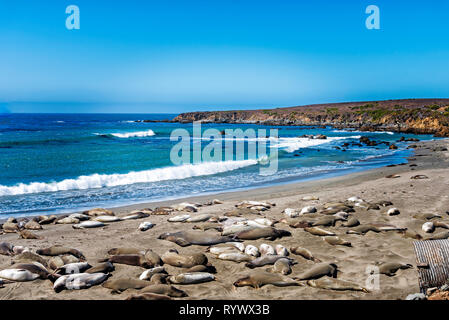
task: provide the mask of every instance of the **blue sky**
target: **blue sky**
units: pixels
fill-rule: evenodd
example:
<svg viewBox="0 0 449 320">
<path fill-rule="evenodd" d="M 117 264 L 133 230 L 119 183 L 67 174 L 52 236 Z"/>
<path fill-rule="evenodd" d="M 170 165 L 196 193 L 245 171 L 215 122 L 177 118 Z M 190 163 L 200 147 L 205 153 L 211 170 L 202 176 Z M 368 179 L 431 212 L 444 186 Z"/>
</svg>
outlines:
<svg viewBox="0 0 449 320">
<path fill-rule="evenodd" d="M 262 0 L 190 1 L 86 1 L 82 0 L 58 1 L 0 0 L 0 110 L 7 108 L 13 112 L 140 112 L 174 113 L 187 111 L 288 106 L 317 103 L 403 98 L 449 97 L 449 1 L 323 1 L 268 1 Z M 365 26 L 365 8 L 372 3 L 380 8 L 381 30 L 368 30 Z M 67 30 L 65 7 L 72 4 L 80 8 L 81 30 Z"/>
</svg>

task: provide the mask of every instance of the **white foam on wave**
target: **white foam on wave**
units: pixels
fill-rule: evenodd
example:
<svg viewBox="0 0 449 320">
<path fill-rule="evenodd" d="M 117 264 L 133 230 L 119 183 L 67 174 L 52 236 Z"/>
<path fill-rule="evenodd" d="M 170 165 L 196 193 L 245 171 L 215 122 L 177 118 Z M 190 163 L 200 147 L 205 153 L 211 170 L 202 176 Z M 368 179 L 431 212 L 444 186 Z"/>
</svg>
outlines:
<svg viewBox="0 0 449 320">
<path fill-rule="evenodd" d="M 337 133 L 361 133 L 368 134 L 366 133 L 377 134 L 383 134 L 394 135 L 394 132 L 388 131 L 366 131 L 348 130 L 332 130 L 332 132 Z"/>
<path fill-rule="evenodd" d="M 329 143 L 339 140 L 352 139 L 358 139 L 362 136 L 351 136 L 347 137 L 327 137 L 327 139 L 321 139 L 299 138 L 278 138 L 272 147 L 276 147 L 277 148 L 282 149 L 290 153 L 294 152 L 300 149 L 305 148 L 312 147 Z"/>
<path fill-rule="evenodd" d="M 210 175 L 227 172 L 257 164 L 257 160 L 248 159 L 250 160 L 214 162 L 208 162 L 197 164 L 189 164 L 134 172 L 130 172 L 125 174 L 95 174 L 87 176 L 81 176 L 75 179 L 66 179 L 59 182 L 49 182 L 51 183 L 36 182 L 28 184 L 21 183 L 14 186 L 4 186 L 0 185 L 0 196 L 28 194 L 46 192 L 51 192 L 73 190 L 81 190 L 94 188 L 111 187 L 139 183 L 156 182 L 160 181 L 184 179 L 192 177 Z"/>
<path fill-rule="evenodd" d="M 124 138 L 141 137 L 145 137 L 154 136 L 155 134 L 153 130 L 150 129 L 146 131 L 131 132 L 125 133 L 111 133 L 111 135 L 120 138 Z"/>
</svg>

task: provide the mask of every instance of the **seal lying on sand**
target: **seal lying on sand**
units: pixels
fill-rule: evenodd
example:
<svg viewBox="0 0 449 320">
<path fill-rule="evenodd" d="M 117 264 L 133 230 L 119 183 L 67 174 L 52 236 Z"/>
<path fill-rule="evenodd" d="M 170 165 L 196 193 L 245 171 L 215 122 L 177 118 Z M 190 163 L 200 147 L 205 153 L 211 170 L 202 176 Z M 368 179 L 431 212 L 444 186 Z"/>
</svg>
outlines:
<svg viewBox="0 0 449 320">
<path fill-rule="evenodd" d="M 10 256 L 14 254 L 13 250 L 14 246 L 11 244 L 7 242 L 1 242 L 0 245 L 0 254 L 5 255 L 6 255 Z"/>
<path fill-rule="evenodd" d="M 234 239 L 228 236 L 222 236 L 206 232 L 196 231 L 179 231 L 181 232 L 170 233 L 166 233 L 162 234 L 157 238 L 160 239 L 170 241 L 175 243 L 183 247 L 191 245 L 203 245 L 207 246 L 221 243 L 235 241 Z"/>
<path fill-rule="evenodd" d="M 291 236 L 291 233 L 289 231 L 278 229 L 276 229 L 272 227 L 267 227 L 265 228 L 258 228 L 246 231 L 240 232 L 235 235 L 235 239 L 246 240 L 255 240 L 263 238 L 272 241 L 285 236 Z"/>
<path fill-rule="evenodd" d="M 172 298 L 166 295 L 158 294 L 147 292 L 148 293 L 133 294 L 126 298 L 126 300 L 173 300 Z"/>
<path fill-rule="evenodd" d="M 392 262 L 394 263 L 384 263 L 379 266 L 379 272 L 380 274 L 384 274 L 388 276 L 395 276 L 397 271 L 400 269 L 404 270 L 407 269 L 412 268 L 413 266 L 409 264 L 396 263 Z"/>
<path fill-rule="evenodd" d="M 140 290 L 140 293 L 151 293 L 164 295 L 172 297 L 188 297 L 187 293 L 171 285 L 168 285 L 160 284 L 158 285 L 150 285 Z"/>
<path fill-rule="evenodd" d="M 274 264 L 273 267 L 267 269 L 268 272 L 280 273 L 284 275 L 287 275 L 291 273 L 292 271 L 291 267 L 291 263 L 288 259 L 284 258 L 285 259 L 280 258 L 282 259 L 278 259 Z"/>
<path fill-rule="evenodd" d="M 62 246 L 53 246 L 48 248 L 42 249 L 38 249 L 36 252 L 37 254 L 47 256 L 55 256 L 67 254 L 70 254 L 78 258 L 83 261 L 87 260 L 86 259 L 82 252 L 76 249 L 66 247 Z"/>
<path fill-rule="evenodd" d="M 275 286 L 281 287 L 290 286 L 301 286 L 298 282 L 290 278 L 277 273 L 261 272 L 254 272 L 252 274 L 239 279 L 232 284 L 236 287 L 250 286 L 257 289 L 265 285 L 271 284 Z"/>
<path fill-rule="evenodd" d="M 0 278 L 2 279 L 19 282 L 32 281 L 40 277 L 39 273 L 34 273 L 28 270 L 24 269 L 5 269 L 0 271 Z"/>
<path fill-rule="evenodd" d="M 338 268 L 336 264 L 332 263 L 319 263 L 307 271 L 296 277 L 293 279 L 303 280 L 307 280 L 318 279 L 325 276 L 329 276 L 335 278 L 337 277 Z"/>
<path fill-rule="evenodd" d="M 79 274 L 64 275 L 58 278 L 54 283 L 53 288 L 55 292 L 59 292 L 65 289 L 70 290 L 76 290 L 89 288 L 92 286 L 97 285 L 101 283 L 106 280 L 109 276 L 108 274 L 98 273 L 77 273 Z"/>
<path fill-rule="evenodd" d="M 44 238 L 35 234 L 28 230 L 22 230 L 18 232 L 20 237 L 20 238 L 25 239 L 35 239 L 39 240 Z"/>
<path fill-rule="evenodd" d="M 38 262 L 44 266 L 47 267 L 47 261 L 42 257 L 34 253 L 30 252 L 24 252 L 14 257 L 12 263 L 27 263 Z"/>
<path fill-rule="evenodd" d="M 320 236 L 334 236 L 337 235 L 333 232 L 325 230 L 321 228 L 315 227 L 307 227 L 303 229 L 313 235 Z"/>
<path fill-rule="evenodd" d="M 316 262 L 320 262 L 322 261 L 318 259 L 313 256 L 313 255 L 308 249 L 299 247 L 291 247 L 290 250 L 293 254 L 299 255 L 308 260 L 310 260 Z"/>
<path fill-rule="evenodd" d="M 48 264 L 48 265 L 51 269 L 55 270 L 63 266 L 71 263 L 75 263 L 80 262 L 80 260 L 74 256 L 70 255 L 64 255 L 60 256 L 55 256 L 49 259 Z"/>
<path fill-rule="evenodd" d="M 317 280 L 308 280 L 306 283 L 310 286 L 316 288 L 333 290 L 342 291 L 350 290 L 351 291 L 361 291 L 366 293 L 370 292 L 368 290 L 352 282 L 333 278 L 328 277 L 324 277 Z"/>
<path fill-rule="evenodd" d="M 207 264 L 208 260 L 206 256 L 202 253 L 197 253 L 190 255 L 183 255 L 179 254 L 176 250 L 170 250 L 162 255 L 161 259 L 164 263 L 175 267 L 186 268 L 190 268 L 194 266 L 199 265 Z"/>
<path fill-rule="evenodd" d="M 152 284 L 151 282 L 143 280 L 127 278 L 121 278 L 117 279 L 112 279 L 105 282 L 104 282 L 102 286 L 104 287 L 112 290 L 111 293 L 120 293 L 128 289 L 141 289 L 146 287 Z"/>
<path fill-rule="evenodd" d="M 245 264 L 246 267 L 251 268 L 261 267 L 267 265 L 274 264 L 277 260 L 282 259 L 286 259 L 291 262 L 289 263 L 291 264 L 295 264 L 295 262 L 293 259 L 278 255 L 264 255 L 260 257 L 255 259 Z"/>
<path fill-rule="evenodd" d="M 155 266 L 152 262 L 147 259 L 144 255 L 140 254 L 125 254 L 121 255 L 115 255 L 105 259 L 102 259 L 98 262 L 105 262 L 109 261 L 110 263 L 125 264 L 125 265 L 138 266 L 145 268 L 151 268 Z"/>
<path fill-rule="evenodd" d="M 106 274 L 111 272 L 115 270 L 115 268 L 112 263 L 111 264 L 108 260 L 107 262 L 100 263 L 86 270 L 85 273 L 104 273 Z"/>
<path fill-rule="evenodd" d="M 32 274 L 36 274 L 38 275 L 40 279 L 51 279 L 49 280 L 54 281 L 60 276 L 50 273 L 46 268 L 46 267 L 38 262 L 34 262 L 30 263 L 23 263 L 15 264 L 10 267 L 10 269 L 21 269 L 26 270 L 32 273 Z"/>
<path fill-rule="evenodd" d="M 212 281 L 215 280 L 215 276 L 212 274 L 204 272 L 194 272 L 190 273 L 184 273 L 169 277 L 169 279 L 170 283 L 181 284 L 194 284 Z"/>
</svg>

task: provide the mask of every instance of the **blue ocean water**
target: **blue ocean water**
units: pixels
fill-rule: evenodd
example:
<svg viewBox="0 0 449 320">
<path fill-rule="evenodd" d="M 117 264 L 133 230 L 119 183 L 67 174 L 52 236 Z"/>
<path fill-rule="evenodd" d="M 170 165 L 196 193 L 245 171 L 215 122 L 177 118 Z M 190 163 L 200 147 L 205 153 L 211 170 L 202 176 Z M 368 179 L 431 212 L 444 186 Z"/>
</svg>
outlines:
<svg viewBox="0 0 449 320">
<path fill-rule="evenodd" d="M 287 182 L 312 179 L 341 174 L 393 164 L 404 163 L 404 158 L 411 154 L 405 142 L 397 143 L 399 150 L 389 150 L 385 144 L 373 147 L 351 145 L 344 151 L 334 148 L 346 142 L 357 142 L 362 135 L 380 141 L 396 142 L 401 136 L 418 138 L 422 140 L 435 139 L 429 135 L 416 135 L 379 132 L 362 132 L 324 128 L 220 124 L 202 124 L 202 131 L 212 128 L 221 129 L 278 129 L 279 139 L 270 142 L 270 150 L 276 149 L 279 159 L 277 172 L 272 175 L 259 175 L 261 163 L 256 155 L 246 150 L 244 160 L 175 165 L 170 160 L 170 151 L 177 141 L 169 141 L 172 130 L 182 128 L 192 132 L 192 124 L 153 122 L 134 122 L 138 120 L 154 120 L 171 119 L 177 115 L 165 114 L 2 114 L 0 119 L 0 214 L 17 216 L 78 211 L 82 209 L 96 207 L 109 207 L 239 189 L 245 189 Z M 330 137 L 326 140 L 311 140 L 299 137 L 306 134 L 323 134 Z M 192 146 L 196 143 L 203 147 L 209 145 L 208 139 L 191 140 Z"/>
</svg>

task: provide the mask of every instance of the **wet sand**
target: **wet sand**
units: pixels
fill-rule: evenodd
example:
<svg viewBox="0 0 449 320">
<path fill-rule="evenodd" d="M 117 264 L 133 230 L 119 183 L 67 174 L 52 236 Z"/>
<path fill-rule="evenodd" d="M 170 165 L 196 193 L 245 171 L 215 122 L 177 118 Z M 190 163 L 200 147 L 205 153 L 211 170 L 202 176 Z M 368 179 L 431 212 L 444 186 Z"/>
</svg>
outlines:
<svg viewBox="0 0 449 320">
<path fill-rule="evenodd" d="M 76 230 L 70 225 L 44 225 L 42 230 L 33 232 L 45 238 L 41 240 L 24 240 L 14 233 L 0 234 L 0 241 L 29 247 L 32 251 L 54 245 L 63 245 L 81 250 L 89 263 L 94 264 L 101 258 L 106 257 L 107 250 L 116 247 L 134 247 L 142 249 L 151 249 L 160 255 L 174 247 L 181 253 L 201 252 L 206 254 L 210 263 L 217 268 L 216 281 L 190 285 L 174 285 L 189 294 L 187 299 L 404 299 L 408 294 L 419 292 L 415 255 L 413 249 L 413 239 L 405 238 L 397 232 L 368 233 L 364 235 L 345 234 L 348 229 L 338 224 L 334 227 L 322 227 L 353 243 L 351 247 L 328 245 L 321 237 L 313 235 L 300 228 L 292 228 L 284 223 L 276 223 L 275 228 L 291 231 L 292 236 L 271 241 L 262 239 L 258 240 L 244 241 L 244 245 L 267 243 L 272 245 L 281 244 L 287 248 L 298 246 L 309 249 L 316 257 L 325 262 L 336 262 L 340 271 L 337 278 L 352 281 L 364 287 L 367 277 L 366 268 L 373 264 L 392 261 L 413 264 L 413 269 L 400 270 L 392 277 L 380 274 L 380 289 L 368 293 L 349 291 L 337 291 L 313 288 L 308 286 L 288 287 L 283 288 L 267 285 L 259 289 L 249 287 L 235 288 L 232 283 L 240 277 L 254 272 L 242 263 L 219 260 L 212 254 L 206 252 L 206 246 L 181 247 L 172 242 L 157 239 L 160 233 L 191 230 L 195 223 L 171 223 L 166 219 L 183 212 L 175 212 L 168 215 L 152 215 L 147 218 L 110 223 L 105 227 L 92 229 Z M 343 202 L 350 197 L 356 196 L 368 202 L 391 201 L 400 211 L 399 215 L 389 216 L 385 213 L 390 207 L 373 210 L 355 207 L 353 215 L 363 224 L 378 222 L 387 223 L 415 231 L 425 236 L 420 226 L 426 222 L 412 217 L 418 213 L 436 213 L 442 216 L 442 221 L 449 222 L 449 196 L 449 151 L 432 151 L 439 146 L 449 147 L 447 139 L 420 143 L 406 165 L 387 167 L 327 179 L 288 184 L 252 190 L 189 198 L 180 200 L 136 205 L 111 209 L 120 217 L 135 209 L 152 208 L 176 204 L 181 202 L 204 203 L 213 199 L 220 199 L 223 203 L 199 208 L 198 214 L 209 213 L 215 216 L 221 216 L 234 209 L 237 203 L 244 200 L 268 201 L 277 205 L 259 214 L 246 214 L 242 216 L 251 219 L 262 217 L 277 220 L 287 217 L 281 212 L 286 208 L 300 209 L 309 205 L 315 206 L 319 212 L 327 202 Z M 49 280 L 37 280 L 28 282 L 5 284 L 4 288 L 0 288 L 0 299 L 123 299 L 139 291 L 130 289 L 121 294 L 111 294 L 110 290 L 98 285 L 89 289 L 65 291 L 55 293 Z M 139 267 L 116 264 L 111 279 L 126 277 L 137 278 L 145 269 Z M 316 263 L 296 255 L 290 254 L 298 263 L 292 267 L 291 278 L 310 268 Z M 150 221 L 156 225 L 144 233 L 136 229 L 142 221 Z M 0 255 L 0 270 L 10 266 L 12 257 Z M 174 275 L 183 272 L 181 268 L 166 266 L 168 273 Z M 315 196 L 320 200 L 302 201 L 303 196 Z M 415 180 L 410 178 L 416 175 L 426 175 L 429 179 Z M 399 178 L 384 178 L 392 174 L 398 174 Z M 321 215 L 312 215 L 309 220 L 315 220 Z"/>
</svg>

